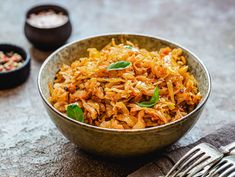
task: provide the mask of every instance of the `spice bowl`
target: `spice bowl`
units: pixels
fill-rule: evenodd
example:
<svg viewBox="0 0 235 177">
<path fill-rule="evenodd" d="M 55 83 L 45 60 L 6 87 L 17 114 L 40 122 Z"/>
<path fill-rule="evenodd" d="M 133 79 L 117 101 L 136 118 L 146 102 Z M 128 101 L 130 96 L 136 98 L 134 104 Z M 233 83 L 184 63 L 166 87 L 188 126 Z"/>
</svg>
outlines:
<svg viewBox="0 0 235 177">
<path fill-rule="evenodd" d="M 67 10 L 61 6 L 49 4 L 45 4 L 47 5 L 42 5 L 36 6 L 28 10 L 26 14 L 26 16 L 24 28 L 24 32 L 26 37 L 29 41 L 31 43 L 37 48 L 41 50 L 46 51 L 54 50 L 63 45 L 67 41 L 71 34 L 72 30 L 72 26 L 69 18 L 69 14 Z"/>
<path fill-rule="evenodd" d="M 11 70 L 4 71 L 0 71 L 0 89 L 6 89 L 14 87 L 22 83 L 27 80 L 28 77 L 30 72 L 30 58 L 27 52 L 22 48 L 18 46 L 10 44 L 0 44 L 0 51 L 5 54 L 11 53 L 16 53 L 22 57 L 22 62 L 20 66 Z M 2 66 L 2 62 L 1 59 L 0 60 L 0 66 Z M 1 58 L 3 56 L 0 57 Z"/>
</svg>

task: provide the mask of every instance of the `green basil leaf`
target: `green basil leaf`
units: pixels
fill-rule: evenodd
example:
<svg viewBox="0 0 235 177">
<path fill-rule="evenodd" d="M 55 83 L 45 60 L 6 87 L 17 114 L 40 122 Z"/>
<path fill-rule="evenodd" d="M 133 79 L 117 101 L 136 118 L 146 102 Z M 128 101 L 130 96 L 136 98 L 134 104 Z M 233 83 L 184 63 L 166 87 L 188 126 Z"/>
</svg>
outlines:
<svg viewBox="0 0 235 177">
<path fill-rule="evenodd" d="M 155 102 L 155 104 L 158 100 L 159 102 L 159 91 L 158 87 L 155 87 L 153 96 L 151 97 L 150 102 Z"/>
<path fill-rule="evenodd" d="M 67 106 L 67 116 L 81 122 L 84 122 L 84 114 L 82 110 L 77 104 L 74 103 Z"/>
<path fill-rule="evenodd" d="M 113 63 L 108 66 L 107 69 L 108 71 L 113 70 L 122 70 L 127 68 L 131 66 L 131 62 L 125 61 L 119 61 L 114 63 Z"/>
<path fill-rule="evenodd" d="M 133 49 L 133 47 L 129 45 L 125 45 L 124 47 L 128 49 Z"/>
<path fill-rule="evenodd" d="M 141 107 L 145 107 L 149 108 L 154 106 L 159 100 L 159 90 L 157 86 L 154 90 L 154 94 L 153 95 L 149 101 L 145 101 L 138 103 L 136 104 Z"/>
<path fill-rule="evenodd" d="M 152 107 L 157 103 L 153 102 L 144 101 L 144 102 L 137 103 L 138 106 L 143 107 L 151 108 Z"/>
</svg>

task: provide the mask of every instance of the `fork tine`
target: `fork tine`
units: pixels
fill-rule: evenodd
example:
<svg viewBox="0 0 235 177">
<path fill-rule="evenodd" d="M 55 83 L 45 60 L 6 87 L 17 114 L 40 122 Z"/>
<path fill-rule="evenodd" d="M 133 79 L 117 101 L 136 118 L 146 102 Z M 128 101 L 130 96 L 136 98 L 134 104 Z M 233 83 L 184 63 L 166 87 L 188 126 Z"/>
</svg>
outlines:
<svg viewBox="0 0 235 177">
<path fill-rule="evenodd" d="M 234 172 L 227 177 L 235 177 L 235 172 Z"/>
<path fill-rule="evenodd" d="M 208 160 L 210 159 L 208 158 L 204 161 L 206 162 L 203 162 L 194 168 L 195 169 L 190 170 L 190 175 L 189 173 L 188 177 L 194 177 L 192 176 L 197 175 L 201 177 L 207 177 L 209 173 L 208 171 L 210 170 L 212 166 L 208 166 L 215 163 L 219 161 L 219 159 Z"/>
<path fill-rule="evenodd" d="M 216 170 L 217 167 L 218 169 L 218 164 L 223 164 L 221 162 L 222 156 L 221 158 L 213 160 L 214 161 L 210 161 L 203 167 L 207 167 L 203 169 L 205 170 L 202 172 L 202 176 L 200 177 L 209 177 L 211 173 Z M 208 166 L 209 165 L 211 166 Z"/>
<path fill-rule="evenodd" d="M 199 151 L 199 147 L 198 149 L 197 146 L 195 147 L 189 151 L 175 164 L 165 177 L 174 177 L 175 175 L 176 174 L 172 175 L 172 174 L 179 166 L 180 164 L 186 160 L 189 156 L 198 151 Z"/>
<path fill-rule="evenodd" d="M 209 176 L 212 177 L 217 174 L 221 171 L 225 169 L 229 166 L 231 165 L 228 163 L 225 162 L 227 161 L 222 161 L 217 165 L 216 164 L 215 169 L 212 173 L 211 172 Z"/>
<path fill-rule="evenodd" d="M 196 161 L 187 168 L 182 175 L 185 175 L 196 166 L 208 159 L 210 158 L 210 157 L 204 154 L 202 155 L 204 156 L 202 156 Z M 198 169 L 195 169 L 195 171 L 198 171 Z M 202 166 L 201 170 L 203 168 Z"/>
<path fill-rule="evenodd" d="M 210 167 L 208 167 L 210 168 L 206 170 L 206 172 L 201 176 L 204 177 L 214 177 L 211 175 L 215 175 L 215 171 L 226 163 L 226 160 L 225 162 L 222 158 L 222 160 L 217 163 L 217 164 Z"/>
<path fill-rule="evenodd" d="M 203 152 L 201 152 L 200 150 L 198 151 L 192 156 L 193 157 L 187 156 L 190 157 L 190 158 L 186 160 L 186 157 L 183 162 L 176 166 L 179 167 L 176 172 L 175 172 L 173 176 L 170 177 L 173 177 L 177 175 L 182 172 L 183 169 L 188 165 L 190 165 L 188 164 L 196 158 L 203 154 Z"/>
<path fill-rule="evenodd" d="M 180 172 L 188 165 L 194 160 L 199 157 L 202 157 L 204 155 L 203 152 L 199 151 L 195 154 L 182 164 L 182 165 L 178 170 L 178 172 Z"/>
<path fill-rule="evenodd" d="M 230 167 L 224 171 L 224 172 L 219 175 L 219 177 L 226 177 L 233 172 L 235 172 L 235 167 L 233 166 Z"/>
</svg>

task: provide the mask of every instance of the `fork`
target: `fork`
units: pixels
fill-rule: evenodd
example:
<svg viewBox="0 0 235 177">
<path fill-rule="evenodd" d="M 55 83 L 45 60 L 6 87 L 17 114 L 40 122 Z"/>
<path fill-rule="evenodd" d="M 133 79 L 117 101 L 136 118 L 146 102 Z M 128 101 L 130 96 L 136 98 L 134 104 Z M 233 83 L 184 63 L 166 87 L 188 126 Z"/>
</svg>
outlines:
<svg viewBox="0 0 235 177">
<path fill-rule="evenodd" d="M 172 168 L 165 177 L 182 177 L 188 175 L 188 177 L 192 177 L 193 176 L 204 169 L 207 166 L 211 166 L 224 157 L 222 156 L 229 154 L 234 148 L 235 150 L 235 142 L 232 143 L 228 145 L 224 146 L 223 146 L 218 149 L 211 145 L 207 143 L 202 143 L 196 146 L 186 153 Z"/>
<path fill-rule="evenodd" d="M 223 158 L 222 158 L 218 164 L 217 164 L 213 167 L 208 170 L 208 172 L 201 176 L 204 177 L 216 177 L 214 176 L 223 177 L 235 177 L 235 156 L 228 156 Z"/>
</svg>

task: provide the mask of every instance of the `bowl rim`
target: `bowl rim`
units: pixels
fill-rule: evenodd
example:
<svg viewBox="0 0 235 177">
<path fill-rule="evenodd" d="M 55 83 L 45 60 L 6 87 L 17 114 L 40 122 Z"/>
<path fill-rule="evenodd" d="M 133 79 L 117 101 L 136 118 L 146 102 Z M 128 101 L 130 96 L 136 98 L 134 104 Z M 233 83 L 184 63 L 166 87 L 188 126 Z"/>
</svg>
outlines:
<svg viewBox="0 0 235 177">
<path fill-rule="evenodd" d="M 155 131 L 169 128 L 176 125 L 176 124 L 184 122 L 185 120 L 198 111 L 204 106 L 209 97 L 211 90 L 211 77 L 206 67 L 202 61 L 192 52 L 188 49 L 175 42 L 173 42 L 164 38 L 152 35 L 145 34 L 141 33 L 127 33 L 123 32 L 121 33 L 107 33 L 89 36 L 76 40 L 65 45 L 61 47 L 55 51 L 49 56 L 47 58 L 43 63 L 39 71 L 37 80 L 37 84 L 40 95 L 42 99 L 46 104 L 54 113 L 59 115 L 62 118 L 66 120 L 79 125 L 79 126 L 83 126 L 83 128 L 92 129 L 96 129 L 96 131 L 101 131 L 109 133 L 129 133 L 129 134 L 146 131 L 144 132 Z M 137 36 L 151 38 L 166 42 L 174 45 L 179 47 L 184 50 L 190 53 L 195 59 L 202 67 L 206 74 L 206 75 L 208 82 L 208 88 L 207 92 L 203 98 L 194 110 L 189 113 L 181 118 L 181 119 L 162 125 L 147 128 L 141 129 L 121 129 L 105 128 L 96 126 L 81 122 L 75 120 L 56 110 L 49 102 L 47 98 L 43 95 L 40 83 L 41 78 L 41 74 L 45 66 L 49 61 L 52 57 L 54 55 L 65 48 L 76 43 L 95 38 L 100 37 L 113 36 L 122 36 L 120 35 L 128 36 Z"/>
<path fill-rule="evenodd" d="M 14 51 L 18 52 L 16 51 L 20 50 L 25 54 L 25 58 L 23 58 L 24 61 L 22 65 L 19 67 L 13 70 L 8 71 L 0 72 L 0 76 L 3 75 L 10 74 L 18 71 L 26 67 L 30 60 L 30 57 L 28 51 L 21 47 L 20 46 L 8 43 L 1 43 L 0 45 L 0 49 L 3 45 L 4 46 L 8 47 L 11 48 L 15 49 L 11 51 Z"/>
<path fill-rule="evenodd" d="M 33 6 L 27 10 L 27 12 L 25 14 L 25 24 L 26 24 L 32 28 L 35 29 L 45 31 L 49 30 L 53 30 L 61 28 L 65 26 L 69 23 L 70 23 L 70 16 L 69 12 L 65 7 L 55 3 L 56 4 L 49 3 L 47 4 L 40 4 Z M 47 28 L 42 28 L 31 25 L 28 21 L 29 15 L 33 13 L 34 11 L 38 11 L 36 10 L 40 8 L 44 8 L 49 9 L 51 8 L 52 10 L 56 8 L 61 9 L 59 10 L 63 11 L 64 15 L 65 15 L 69 18 L 68 19 L 64 24 L 58 26 Z"/>
</svg>

